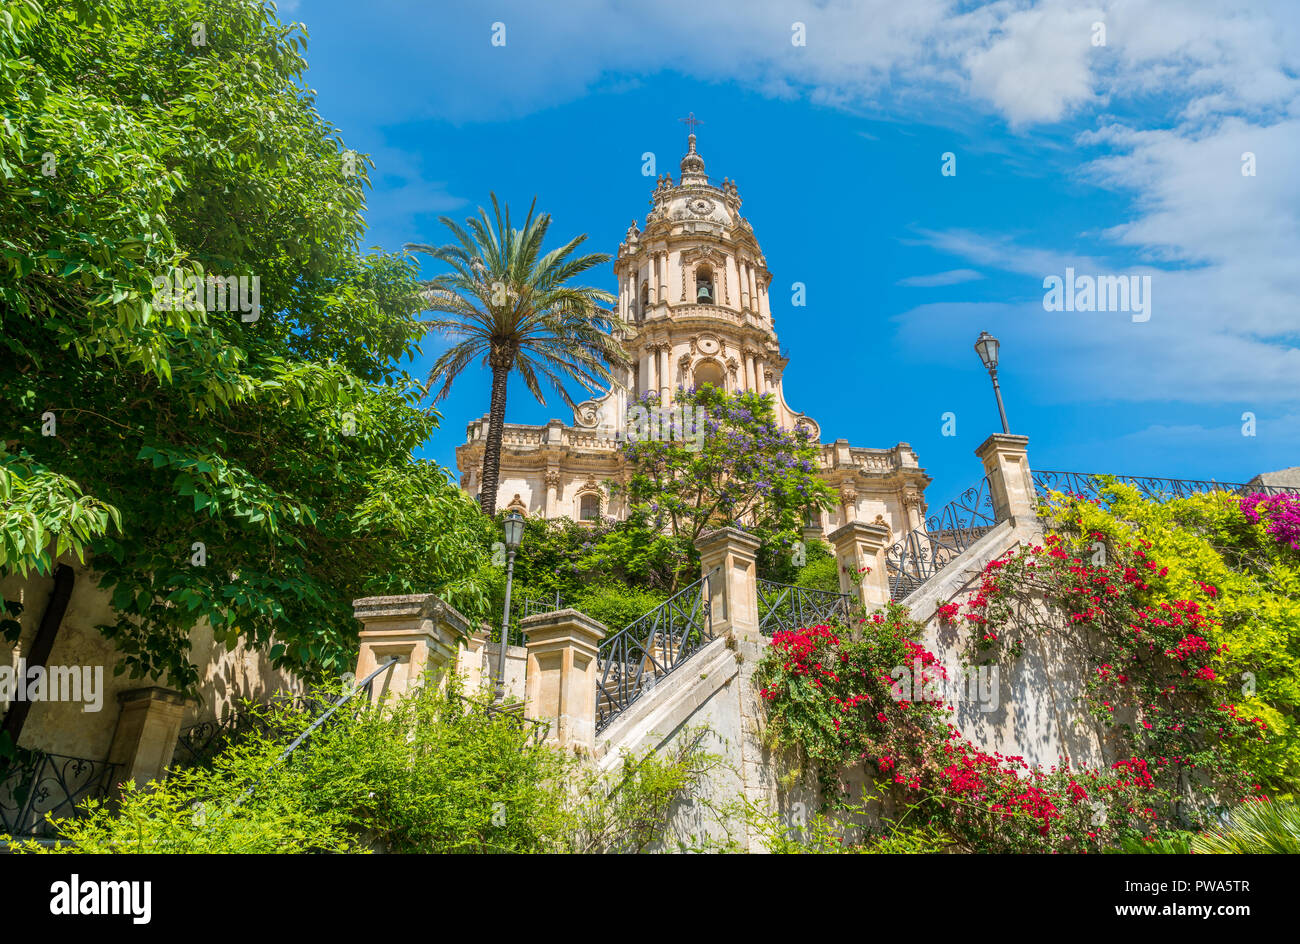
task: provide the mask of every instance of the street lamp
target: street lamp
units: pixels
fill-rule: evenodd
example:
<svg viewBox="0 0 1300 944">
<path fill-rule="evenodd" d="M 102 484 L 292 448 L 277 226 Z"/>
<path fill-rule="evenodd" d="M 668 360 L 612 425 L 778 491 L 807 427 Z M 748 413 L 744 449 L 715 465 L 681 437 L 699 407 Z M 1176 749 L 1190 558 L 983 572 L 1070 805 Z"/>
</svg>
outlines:
<svg viewBox="0 0 1300 944">
<path fill-rule="evenodd" d="M 999 341 L 986 331 L 982 331 L 975 343 L 975 349 L 984 365 L 988 370 L 992 381 L 1004 434 L 1009 434 L 1009 427 L 997 375 Z"/>
<path fill-rule="evenodd" d="M 502 625 L 500 638 L 494 702 L 498 703 L 504 700 L 504 683 L 509 627 L 511 597 L 514 559 L 522 540 L 524 528 L 524 520 L 518 511 L 511 510 L 504 519 L 505 542 L 508 556 L 507 563 L 507 577 Z"/>
</svg>

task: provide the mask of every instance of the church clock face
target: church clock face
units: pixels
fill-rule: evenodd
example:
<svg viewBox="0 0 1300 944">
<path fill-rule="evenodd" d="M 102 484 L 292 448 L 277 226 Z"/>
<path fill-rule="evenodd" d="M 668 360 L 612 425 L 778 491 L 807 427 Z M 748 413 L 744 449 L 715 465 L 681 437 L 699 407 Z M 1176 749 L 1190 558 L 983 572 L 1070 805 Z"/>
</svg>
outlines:
<svg viewBox="0 0 1300 944">
<path fill-rule="evenodd" d="M 703 355 L 713 355 L 718 353 L 721 348 L 720 342 L 714 337 L 708 335 L 704 335 L 697 338 L 695 346 L 699 353 Z"/>
<path fill-rule="evenodd" d="M 713 202 L 704 198 L 696 198 L 689 201 L 687 205 L 688 210 L 692 213 L 699 216 L 707 216 L 712 213 L 714 206 Z"/>
</svg>

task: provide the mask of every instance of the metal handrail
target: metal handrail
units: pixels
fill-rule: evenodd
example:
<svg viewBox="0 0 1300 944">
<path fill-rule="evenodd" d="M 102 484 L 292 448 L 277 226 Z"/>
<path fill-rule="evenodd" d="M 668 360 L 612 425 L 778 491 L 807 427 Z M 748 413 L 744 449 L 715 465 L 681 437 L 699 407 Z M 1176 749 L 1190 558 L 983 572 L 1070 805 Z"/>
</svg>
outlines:
<svg viewBox="0 0 1300 944">
<path fill-rule="evenodd" d="M 759 578 L 756 582 L 760 634 L 770 636 L 777 631 L 798 629 L 831 619 L 848 619 L 851 601 L 847 594 L 780 583 Z M 783 608 L 790 610 L 790 618 L 784 618 Z"/>
<path fill-rule="evenodd" d="M 269 767 L 244 792 L 235 802 L 234 806 L 238 806 L 252 794 L 263 779 L 283 763 L 288 757 L 345 704 L 350 701 L 359 693 L 364 692 L 368 698 L 371 693 L 373 681 L 382 673 L 389 670 L 400 661 L 397 657 L 392 657 L 373 671 L 350 691 L 341 697 L 328 709 L 318 717 L 299 735 L 289 745 Z"/>
<path fill-rule="evenodd" d="M 601 641 L 597 654 L 598 670 L 596 731 L 602 730 L 618 715 L 712 639 L 711 579 L 722 568 L 716 568 L 621 630 Z"/>
<path fill-rule="evenodd" d="M 87 799 L 100 799 L 108 795 L 114 772 L 120 765 L 81 757 L 43 752 L 32 752 L 34 756 L 26 763 L 11 763 L 0 768 L 0 833 L 18 837 L 38 837 L 42 827 L 48 823 L 48 815 L 65 809 L 69 816 L 79 815 L 78 803 Z"/>
<path fill-rule="evenodd" d="M 540 744 L 549 733 L 551 725 L 549 721 L 542 719 L 531 719 L 522 716 L 523 705 L 502 706 L 498 704 L 481 702 L 456 693 L 451 693 L 451 697 L 472 709 L 480 711 L 488 717 L 500 716 L 517 725 L 522 730 L 524 724 L 532 728 L 529 738 L 534 744 Z"/>
</svg>

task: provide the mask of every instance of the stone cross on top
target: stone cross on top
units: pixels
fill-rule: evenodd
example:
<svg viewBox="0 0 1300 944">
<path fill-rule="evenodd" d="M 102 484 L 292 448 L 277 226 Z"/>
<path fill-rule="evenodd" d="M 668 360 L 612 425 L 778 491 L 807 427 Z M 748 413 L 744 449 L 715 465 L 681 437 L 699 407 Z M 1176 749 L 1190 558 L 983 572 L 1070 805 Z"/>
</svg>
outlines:
<svg viewBox="0 0 1300 944">
<path fill-rule="evenodd" d="M 703 124 L 703 122 L 695 118 L 693 111 L 688 114 L 687 118 L 677 119 L 681 122 L 687 125 L 689 134 L 693 136 L 694 135 L 695 127 Z"/>
</svg>

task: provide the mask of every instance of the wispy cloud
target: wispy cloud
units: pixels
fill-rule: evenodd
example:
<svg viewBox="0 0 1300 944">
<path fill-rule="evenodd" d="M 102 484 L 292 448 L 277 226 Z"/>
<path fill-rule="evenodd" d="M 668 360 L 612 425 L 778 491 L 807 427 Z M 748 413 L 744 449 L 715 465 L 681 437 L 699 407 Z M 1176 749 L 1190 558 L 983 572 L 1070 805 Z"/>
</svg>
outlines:
<svg viewBox="0 0 1300 944">
<path fill-rule="evenodd" d="M 924 288 L 948 286 L 986 278 L 980 272 L 967 268 L 962 268 L 926 275 L 908 277 L 897 281 L 897 285 L 907 287 L 920 287 Z"/>
</svg>

